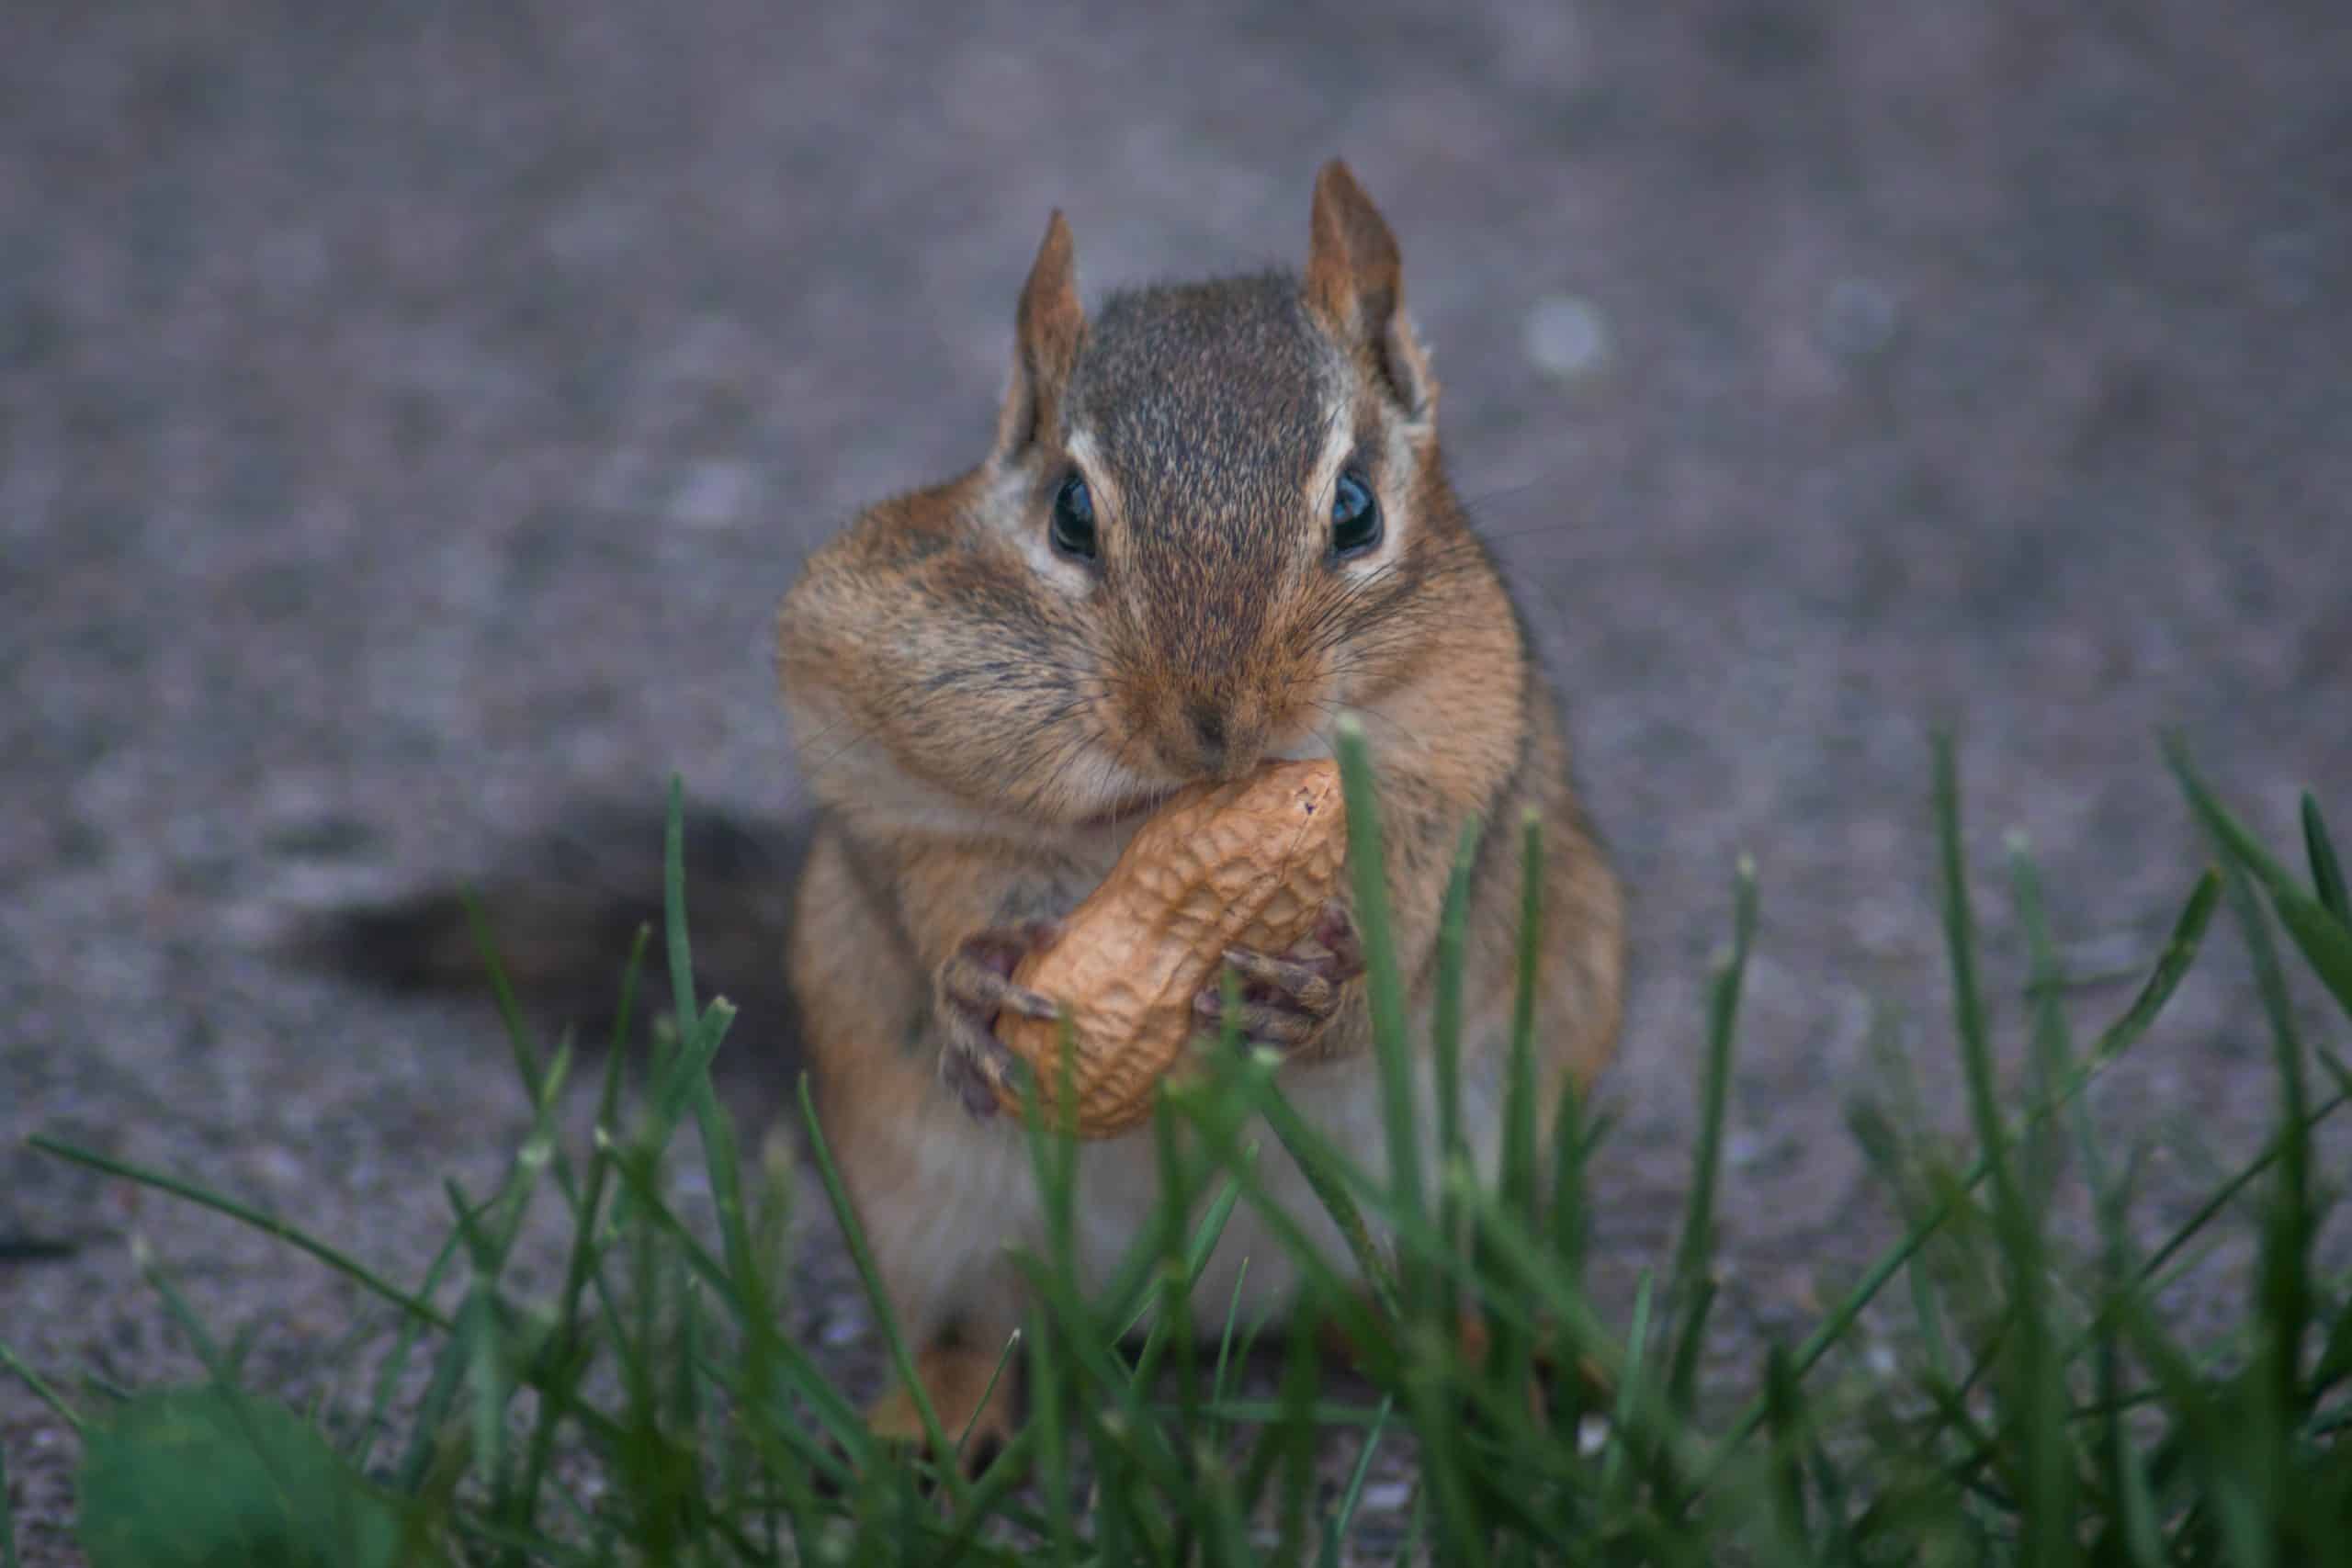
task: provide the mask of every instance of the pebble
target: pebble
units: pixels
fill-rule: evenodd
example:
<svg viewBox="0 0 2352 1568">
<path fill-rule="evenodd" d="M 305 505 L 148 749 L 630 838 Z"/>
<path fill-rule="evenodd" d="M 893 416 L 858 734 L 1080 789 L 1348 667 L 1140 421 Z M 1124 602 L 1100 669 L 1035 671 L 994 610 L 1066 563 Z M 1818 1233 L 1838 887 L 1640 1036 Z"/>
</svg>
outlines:
<svg viewBox="0 0 2352 1568">
<path fill-rule="evenodd" d="M 1610 335 L 1606 318 L 1597 304 L 1581 297 L 1558 295 L 1543 299 L 1529 313 L 1522 332 L 1523 349 L 1531 362 L 1545 373 L 1560 379 L 1577 379 L 1590 376 L 1605 367 L 1611 354 Z"/>
</svg>

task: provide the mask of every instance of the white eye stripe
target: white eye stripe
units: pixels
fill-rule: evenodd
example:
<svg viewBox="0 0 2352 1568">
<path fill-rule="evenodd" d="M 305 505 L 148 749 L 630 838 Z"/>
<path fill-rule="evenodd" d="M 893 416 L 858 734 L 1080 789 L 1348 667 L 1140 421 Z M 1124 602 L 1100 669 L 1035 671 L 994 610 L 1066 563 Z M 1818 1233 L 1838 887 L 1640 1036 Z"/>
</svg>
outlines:
<svg viewBox="0 0 2352 1568">
<path fill-rule="evenodd" d="M 1355 451 L 1356 443 L 1352 428 L 1345 419 L 1333 419 L 1310 477 L 1308 493 L 1311 505 L 1318 506 L 1322 515 L 1329 516 L 1330 501 L 1335 492 L 1340 475 Z"/>
<path fill-rule="evenodd" d="M 1119 508 L 1120 499 L 1115 483 L 1107 471 L 1101 448 L 1090 431 L 1074 428 L 1065 443 L 1065 450 L 1072 467 L 1086 481 L 1092 498 L 1098 526 L 1106 508 L 1114 512 Z"/>
<path fill-rule="evenodd" d="M 1073 598 L 1084 598 L 1092 592 L 1097 579 L 1091 563 L 1065 554 L 1054 546 L 1053 505 L 1062 479 L 1057 475 L 1040 507 L 1036 469 L 1010 467 L 1002 474 L 989 499 L 989 511 L 1040 581 Z M 1097 536 L 1107 508 L 1116 507 L 1116 489 L 1106 483 L 1098 446 L 1085 431 L 1073 431 L 1063 446 L 1071 468 L 1087 484 Z"/>
</svg>

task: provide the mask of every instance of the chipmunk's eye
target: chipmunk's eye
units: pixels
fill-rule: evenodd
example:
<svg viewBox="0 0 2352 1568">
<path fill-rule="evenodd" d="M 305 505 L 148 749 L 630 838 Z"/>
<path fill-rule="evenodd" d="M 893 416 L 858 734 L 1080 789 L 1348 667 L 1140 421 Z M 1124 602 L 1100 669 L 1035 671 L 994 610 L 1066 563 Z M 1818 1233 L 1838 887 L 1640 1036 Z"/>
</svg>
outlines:
<svg viewBox="0 0 2352 1568">
<path fill-rule="evenodd" d="M 1351 471 L 1340 474 L 1336 486 L 1331 513 L 1333 549 L 1341 559 L 1358 556 L 1378 546 L 1383 536 L 1382 518 L 1377 502 L 1367 486 Z"/>
<path fill-rule="evenodd" d="M 1063 554 L 1079 559 L 1092 560 L 1097 553 L 1094 512 L 1089 488 L 1082 477 L 1074 473 L 1066 479 L 1056 493 L 1052 513 L 1051 536 L 1054 547 Z"/>
</svg>

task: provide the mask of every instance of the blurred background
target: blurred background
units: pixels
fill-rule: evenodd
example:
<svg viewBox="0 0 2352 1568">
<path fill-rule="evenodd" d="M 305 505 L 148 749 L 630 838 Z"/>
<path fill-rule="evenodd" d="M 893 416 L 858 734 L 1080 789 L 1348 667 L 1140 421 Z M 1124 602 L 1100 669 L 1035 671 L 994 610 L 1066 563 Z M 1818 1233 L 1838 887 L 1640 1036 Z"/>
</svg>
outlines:
<svg viewBox="0 0 2352 1568">
<path fill-rule="evenodd" d="M 1157 13 L 1037 2 L 783 7 L 736 0 L 455 6 L 21 0 L 0 12 L 0 1334 L 36 1365 L 136 1382 L 187 1366 L 123 1245 L 146 1232 L 221 1329 L 250 1328 L 262 1373 L 307 1387 L 353 1307 L 343 1288 L 283 1250 L 24 1149 L 34 1129 L 187 1171 L 320 1229 L 408 1280 L 443 1233 L 442 1173 L 490 1187 L 525 1118 L 480 998 L 393 995 L 273 951 L 289 917 L 481 875 L 587 800 L 655 812 L 673 771 L 699 807 L 786 839 L 800 799 L 767 661 L 768 617 L 803 554 L 865 501 L 952 472 L 979 455 L 1008 358 L 1012 301 L 1051 208 L 1068 211 L 1089 297 L 1121 282 L 1303 259 L 1314 169 L 1344 154 L 1393 222 L 1440 377 L 1448 455 L 1568 691 L 1585 785 L 1635 896 L 1636 983 L 1605 1176 L 1619 1272 L 1657 1258 L 1680 1199 L 1705 960 L 1724 939 L 1734 856 L 1756 855 L 1766 913 L 1732 1111 L 1726 1333 L 1784 1327 L 1810 1310 L 1814 1266 L 1847 1257 L 1888 1223 L 1838 1122 L 1876 1031 L 1948 1077 L 1928 834 L 1928 728 L 1957 731 L 1996 974 L 2016 978 L 1998 834 L 2022 827 L 2042 852 L 2070 962 L 2096 972 L 2144 961 L 2196 874 L 2199 849 L 2155 741 L 2177 725 L 2251 820 L 2283 836 L 2303 785 L 2352 821 L 2352 45 L 2340 5 L 1739 0 L 1170 6 Z M 2226 942 L 2106 1103 L 2226 1148 L 2271 1093 Z M 20 1509 L 55 1508 L 70 1443 L 17 1384 L 0 1382 L 0 1432 Z M 800 1325 L 854 1364 L 864 1330 L 819 1245 Z M 753 1063 L 775 1034 L 749 1014 L 729 1048 Z"/>
</svg>

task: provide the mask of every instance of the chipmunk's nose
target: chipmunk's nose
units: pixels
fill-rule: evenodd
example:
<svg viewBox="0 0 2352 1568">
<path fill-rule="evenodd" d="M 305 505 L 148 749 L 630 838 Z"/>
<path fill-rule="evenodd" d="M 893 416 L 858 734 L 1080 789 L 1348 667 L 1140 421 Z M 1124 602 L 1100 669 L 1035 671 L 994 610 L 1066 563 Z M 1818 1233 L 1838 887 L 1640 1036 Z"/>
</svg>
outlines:
<svg viewBox="0 0 2352 1568">
<path fill-rule="evenodd" d="M 1262 756 L 1265 742 L 1260 726 L 1228 704 L 1208 697 L 1197 697 L 1186 705 L 1183 724 L 1189 734 L 1191 756 L 1187 761 L 1193 770 L 1220 779 L 1237 778 L 1253 770 Z"/>
<path fill-rule="evenodd" d="M 1206 701 L 1196 701 L 1192 705 L 1190 716 L 1195 737 L 1204 754 L 1216 754 L 1226 748 L 1226 716 L 1216 704 Z"/>
</svg>

